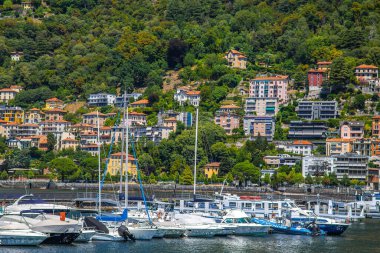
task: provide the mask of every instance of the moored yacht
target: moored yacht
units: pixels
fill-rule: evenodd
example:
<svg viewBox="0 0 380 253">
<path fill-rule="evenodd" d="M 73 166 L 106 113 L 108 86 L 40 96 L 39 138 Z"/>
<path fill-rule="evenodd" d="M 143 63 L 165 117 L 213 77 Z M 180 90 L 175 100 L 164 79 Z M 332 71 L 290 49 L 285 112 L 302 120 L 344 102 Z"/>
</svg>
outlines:
<svg viewBox="0 0 380 253">
<path fill-rule="evenodd" d="M 221 223 L 232 224 L 236 226 L 235 230 L 235 234 L 238 235 L 263 235 L 268 234 L 270 227 L 271 226 L 252 223 L 250 222 L 250 218 L 244 211 L 240 210 L 231 210 L 225 216 L 224 215 Z"/>
<path fill-rule="evenodd" d="M 35 246 L 40 244 L 48 237 L 46 234 L 38 232 L 32 230 L 25 224 L 20 223 L 16 222 L 12 222 L 0 221 L 0 245 L 5 246 Z"/>
</svg>

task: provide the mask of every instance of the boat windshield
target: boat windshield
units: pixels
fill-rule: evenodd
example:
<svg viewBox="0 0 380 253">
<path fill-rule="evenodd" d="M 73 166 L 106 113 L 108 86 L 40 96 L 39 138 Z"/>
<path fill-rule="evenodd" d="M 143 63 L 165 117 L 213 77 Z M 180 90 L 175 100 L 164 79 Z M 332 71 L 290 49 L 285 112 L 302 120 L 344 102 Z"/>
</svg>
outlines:
<svg viewBox="0 0 380 253">
<path fill-rule="evenodd" d="M 246 218 L 227 218 L 223 221 L 226 223 L 249 223 L 249 220 Z"/>
</svg>

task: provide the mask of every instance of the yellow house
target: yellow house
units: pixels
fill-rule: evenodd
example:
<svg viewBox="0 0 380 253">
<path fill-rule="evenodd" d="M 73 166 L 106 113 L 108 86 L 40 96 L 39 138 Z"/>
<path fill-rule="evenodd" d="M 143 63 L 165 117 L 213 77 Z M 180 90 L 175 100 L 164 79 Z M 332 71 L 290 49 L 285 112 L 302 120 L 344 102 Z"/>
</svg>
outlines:
<svg viewBox="0 0 380 253">
<path fill-rule="evenodd" d="M 8 122 L 13 122 L 18 124 L 22 124 L 23 123 L 24 113 L 23 109 L 20 107 L 12 107 L 2 106 L 4 107 L 0 107 L 0 119 L 5 121 Z"/>
<path fill-rule="evenodd" d="M 213 163 L 206 164 L 204 168 L 204 172 L 207 178 L 211 178 L 214 174 L 217 176 L 219 172 L 220 162 L 211 162 Z"/>
<path fill-rule="evenodd" d="M 123 176 L 125 173 L 125 153 L 118 152 L 118 153 L 111 154 L 108 164 L 107 171 L 111 176 L 113 176 L 117 175 L 120 170 L 121 159 L 123 159 Z M 134 176 L 138 175 L 137 174 L 137 171 L 135 161 L 136 160 L 132 155 L 128 155 L 128 173 Z"/>
<path fill-rule="evenodd" d="M 64 102 L 61 100 L 55 97 L 53 98 L 47 99 L 45 102 L 45 108 L 43 108 L 47 110 L 56 109 L 63 109 L 64 107 Z"/>
</svg>

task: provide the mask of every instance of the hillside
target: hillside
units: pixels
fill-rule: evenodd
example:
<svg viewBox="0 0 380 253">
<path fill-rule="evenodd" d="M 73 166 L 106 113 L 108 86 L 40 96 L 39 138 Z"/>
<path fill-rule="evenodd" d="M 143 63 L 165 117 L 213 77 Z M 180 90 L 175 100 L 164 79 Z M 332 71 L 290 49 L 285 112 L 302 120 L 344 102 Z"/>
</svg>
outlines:
<svg viewBox="0 0 380 253">
<path fill-rule="evenodd" d="M 380 53 L 380 2 L 371 0 L 361 1 L 319 0 L 315 1 L 299 0 L 290 1 L 276 0 L 267 1 L 249 0 L 166 0 L 154 1 L 146 0 L 132 1 L 91 0 L 83 1 L 59 0 L 33 1 L 33 11 L 20 11 L 20 0 L 0 0 L 2 17 L 0 21 L 0 86 L 6 87 L 12 84 L 22 85 L 28 90 L 42 88 L 68 102 L 84 98 L 90 93 L 100 91 L 116 92 L 117 87 L 126 85 L 131 89 L 147 86 L 146 95 L 157 92 L 162 86 L 162 80 L 168 70 L 180 70 L 179 76 L 183 83 L 200 80 L 209 80 L 208 86 L 222 86 L 233 88 L 241 78 L 250 77 L 266 72 L 288 74 L 295 80 L 296 87 L 302 87 L 305 82 L 307 69 L 318 60 L 332 60 L 344 57 L 345 64 L 350 67 L 363 63 L 379 65 Z M 249 62 L 247 71 L 238 71 L 227 68 L 222 57 L 224 52 L 232 47 L 246 53 Z M 11 52 L 23 52 L 20 63 L 11 61 Z M 29 105 L 41 100 L 41 95 L 24 101 Z"/>
</svg>

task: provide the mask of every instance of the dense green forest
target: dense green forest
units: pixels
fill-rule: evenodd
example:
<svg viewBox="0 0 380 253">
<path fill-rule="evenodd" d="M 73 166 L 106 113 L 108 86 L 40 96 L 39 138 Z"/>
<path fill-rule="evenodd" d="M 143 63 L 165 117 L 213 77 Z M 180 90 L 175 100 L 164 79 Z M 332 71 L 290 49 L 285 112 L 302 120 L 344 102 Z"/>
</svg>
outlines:
<svg viewBox="0 0 380 253">
<path fill-rule="evenodd" d="M 259 72 L 270 72 L 291 75 L 297 85 L 302 85 L 305 81 L 306 70 L 318 60 L 344 59 L 342 64 L 352 67 L 360 63 L 370 63 L 379 65 L 380 57 L 380 2 L 371 0 L 362 1 L 322 0 L 313 1 L 301 0 L 162 0 L 57 0 L 33 1 L 34 11 L 21 16 L 16 9 L 21 0 L 0 0 L 2 16 L 0 22 L 0 85 L 21 84 L 27 89 L 38 89 L 28 103 L 44 98 L 44 94 L 54 94 L 67 101 L 86 97 L 90 92 L 103 91 L 115 92 L 118 86 L 128 85 L 130 89 L 147 86 L 150 93 L 159 92 L 165 72 L 170 69 L 180 69 L 183 82 L 208 80 L 208 86 L 217 86 L 222 97 L 228 87 L 234 86 L 240 78 L 255 76 Z M 222 57 L 224 52 L 232 47 L 246 53 L 250 63 L 247 71 L 241 72 L 227 68 Z M 12 64 L 10 54 L 13 50 L 24 52 L 23 61 Z M 265 62 L 268 67 L 258 67 L 257 62 Z"/>
</svg>

